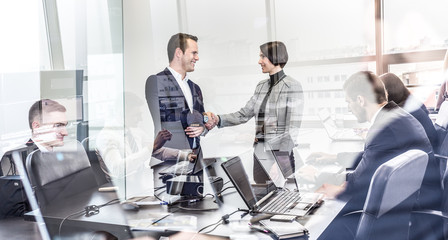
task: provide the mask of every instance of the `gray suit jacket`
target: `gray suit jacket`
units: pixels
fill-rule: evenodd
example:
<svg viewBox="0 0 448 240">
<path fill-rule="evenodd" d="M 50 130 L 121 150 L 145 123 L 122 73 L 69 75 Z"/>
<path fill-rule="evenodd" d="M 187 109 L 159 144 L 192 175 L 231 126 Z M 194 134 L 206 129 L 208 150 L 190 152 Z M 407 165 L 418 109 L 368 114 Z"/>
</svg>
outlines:
<svg viewBox="0 0 448 240">
<path fill-rule="evenodd" d="M 264 125 L 265 137 L 270 138 L 275 137 L 283 133 L 288 132 L 295 141 L 297 141 L 298 134 L 301 123 L 304 102 L 302 86 L 298 81 L 289 76 L 287 76 L 277 84 L 273 88 L 266 105 L 266 112 Z M 219 115 L 221 121 L 219 127 L 224 127 L 238 125 L 247 122 L 253 117 L 257 120 L 260 107 L 265 96 L 269 89 L 269 78 L 260 82 L 257 86 L 253 95 L 243 108 L 236 112 L 228 114 Z"/>
</svg>

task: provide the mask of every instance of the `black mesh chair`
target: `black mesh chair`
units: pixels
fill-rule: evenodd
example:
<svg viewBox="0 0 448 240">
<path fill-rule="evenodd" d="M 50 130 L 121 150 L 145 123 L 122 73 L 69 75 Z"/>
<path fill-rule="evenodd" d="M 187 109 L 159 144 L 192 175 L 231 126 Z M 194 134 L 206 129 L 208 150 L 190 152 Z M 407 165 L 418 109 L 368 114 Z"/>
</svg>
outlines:
<svg viewBox="0 0 448 240">
<path fill-rule="evenodd" d="M 364 240 L 373 239 L 409 239 L 409 227 L 411 213 L 417 199 L 418 192 L 421 186 L 428 162 L 428 156 L 425 152 L 418 150 L 410 150 L 402 154 L 381 165 L 376 171 L 371 181 L 367 197 L 358 226 L 355 239 L 360 239 Z"/>
<path fill-rule="evenodd" d="M 95 177 L 90 165 L 86 152 L 79 142 L 75 141 L 70 143 L 66 143 L 63 149 L 57 149 L 53 152 L 42 152 L 39 150 L 34 151 L 27 156 L 26 163 L 27 172 L 39 203 L 39 207 L 43 210 L 52 203 L 58 201 L 62 201 L 71 196 L 82 193 L 85 190 L 98 187 Z"/>
<path fill-rule="evenodd" d="M 420 218 L 421 216 L 435 218 L 443 222 L 443 233 L 439 233 L 435 234 L 431 233 L 428 233 L 427 228 L 423 227 L 419 225 L 410 227 L 417 230 L 414 231 L 418 233 L 418 238 L 428 240 L 426 239 L 433 240 L 444 239 L 448 239 L 448 173 L 447 169 L 448 151 L 448 134 L 443 140 L 439 150 L 439 154 L 435 154 L 435 156 L 440 162 L 441 168 L 443 168 L 442 176 L 442 180 L 443 196 L 441 209 L 439 210 L 435 208 L 433 209 L 423 209 L 418 211 L 414 211 L 413 214 Z M 443 237 L 438 235 L 443 234 Z"/>
</svg>

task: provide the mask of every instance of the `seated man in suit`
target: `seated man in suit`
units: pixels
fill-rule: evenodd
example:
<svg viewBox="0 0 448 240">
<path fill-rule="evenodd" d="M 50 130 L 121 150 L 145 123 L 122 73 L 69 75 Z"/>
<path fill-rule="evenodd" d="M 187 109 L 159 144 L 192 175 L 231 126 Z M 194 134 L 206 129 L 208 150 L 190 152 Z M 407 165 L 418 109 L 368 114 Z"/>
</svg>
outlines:
<svg viewBox="0 0 448 240">
<path fill-rule="evenodd" d="M 379 78 L 371 72 L 364 71 L 356 73 L 346 80 L 343 87 L 349 109 L 355 115 L 359 122 L 369 121 L 371 125 L 366 138 L 364 150 L 358 156 L 359 163 L 353 172 L 347 175 L 347 181 L 341 186 L 325 184 L 317 191 L 324 193 L 328 197 L 333 197 L 348 201 L 346 205 L 334 222 L 327 229 L 328 239 L 353 239 L 359 219 L 359 214 L 354 217 L 343 217 L 345 213 L 363 209 L 372 176 L 379 166 L 398 155 L 412 149 L 419 149 L 429 154 L 429 161 L 423 182 L 418 204 L 422 207 L 440 208 L 441 194 L 440 176 L 438 172 L 439 166 L 435 160 L 430 142 L 423 127 L 415 118 L 392 102 L 387 102 L 387 95 L 383 84 Z"/>
<path fill-rule="evenodd" d="M 12 162 L 12 157 L 11 155 L 13 151 L 19 151 L 21 154 L 23 159 L 26 159 L 27 155 L 38 148 L 42 151 L 52 151 L 54 147 L 64 145 L 64 137 L 68 135 L 66 128 L 67 122 L 66 113 L 65 115 L 66 109 L 64 106 L 53 100 L 47 99 L 43 99 L 36 102 L 30 107 L 28 116 L 31 133 L 31 138 L 23 145 L 10 150 L 3 155 L 1 162 L 2 166 L 0 170 L 1 175 L 14 175 L 14 173 L 9 172 L 10 166 Z"/>
<path fill-rule="evenodd" d="M 19 175 L 19 173 L 14 166 L 12 158 L 12 153 L 18 151 L 24 161 L 31 152 L 39 149 L 46 152 L 53 151 L 54 147 L 64 145 L 64 138 L 67 134 L 66 126 L 67 124 L 67 119 L 65 114 L 66 110 L 64 106 L 55 101 L 48 99 L 43 99 L 34 103 L 29 110 L 29 126 L 31 130 L 31 138 L 23 145 L 11 149 L 4 154 L 0 161 L 1 165 L 0 172 L 0 176 L 5 175 Z M 10 196 L 8 192 L 3 192 L 3 194 L 0 198 L 0 205 L 2 208 L 0 211 L 0 218 L 8 216 L 21 216 L 26 211 L 31 210 L 28 205 L 27 200 L 15 197 L 12 191 Z"/>
</svg>

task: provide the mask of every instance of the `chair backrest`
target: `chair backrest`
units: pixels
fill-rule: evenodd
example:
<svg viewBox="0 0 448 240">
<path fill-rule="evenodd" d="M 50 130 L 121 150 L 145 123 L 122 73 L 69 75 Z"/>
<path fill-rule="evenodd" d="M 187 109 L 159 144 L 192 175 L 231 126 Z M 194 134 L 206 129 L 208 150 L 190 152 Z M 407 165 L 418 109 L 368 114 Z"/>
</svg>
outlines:
<svg viewBox="0 0 448 240">
<path fill-rule="evenodd" d="M 438 114 L 435 123 L 436 124 L 441 127 L 445 129 L 447 129 L 448 125 L 448 101 L 444 101 L 446 102 L 443 102 L 438 112 Z"/>
<path fill-rule="evenodd" d="M 109 176 L 109 172 L 106 165 L 105 164 L 97 149 L 96 144 L 96 138 L 94 137 L 87 137 L 81 141 L 81 144 L 84 148 L 87 154 L 92 170 L 95 174 L 95 178 L 99 186 L 111 182 L 111 177 Z"/>
<path fill-rule="evenodd" d="M 424 152 L 420 150 L 410 150 L 381 165 L 376 171 L 372 178 L 361 218 L 358 227 L 356 235 L 356 239 L 407 239 L 409 232 L 409 224 L 411 212 L 417 199 L 417 193 L 420 189 L 426 169 L 428 161 L 428 155 Z"/>
<path fill-rule="evenodd" d="M 447 183 L 448 180 L 446 180 L 444 175 L 448 174 L 447 173 L 446 167 L 447 169 L 448 150 L 448 135 L 444 135 L 446 136 L 438 143 L 440 143 L 438 152 L 435 155 L 436 158 L 439 162 L 440 170 L 442 178 L 442 186 L 445 187 Z"/>
<path fill-rule="evenodd" d="M 42 152 L 39 150 L 34 151 L 27 156 L 26 162 L 26 166 L 30 181 L 35 191 L 41 209 L 56 201 L 62 201 L 66 198 L 83 192 L 88 189 L 93 188 L 98 186 L 93 173 L 86 153 L 83 147 L 77 140 L 73 142 L 66 142 L 64 148 L 58 148 L 53 152 Z"/>
<path fill-rule="evenodd" d="M 440 108 L 435 122 L 434 125 L 437 135 L 437 140 L 438 146 L 434 146 L 434 151 L 437 155 L 438 154 L 442 151 L 443 145 L 444 147 L 443 142 L 446 136 L 447 136 L 448 120 L 448 101 L 444 101 L 446 102 L 443 102 Z"/>
</svg>

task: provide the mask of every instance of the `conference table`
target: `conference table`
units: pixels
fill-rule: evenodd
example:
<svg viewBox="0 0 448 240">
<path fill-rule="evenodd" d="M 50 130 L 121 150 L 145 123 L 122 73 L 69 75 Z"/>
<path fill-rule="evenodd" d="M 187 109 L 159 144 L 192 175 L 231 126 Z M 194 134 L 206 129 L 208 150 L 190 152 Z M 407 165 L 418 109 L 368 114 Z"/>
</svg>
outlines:
<svg viewBox="0 0 448 240">
<path fill-rule="evenodd" d="M 184 231 L 196 231 L 219 221 L 223 215 L 234 213 L 229 217 L 229 224 L 216 224 L 202 231 L 214 236 L 221 236 L 233 239 L 273 239 L 270 235 L 251 230 L 247 224 L 253 216 L 237 209 L 248 209 L 236 190 L 232 187 L 222 193 L 222 197 L 217 199 L 213 198 L 213 192 L 210 186 L 205 184 L 203 193 L 208 193 L 202 201 L 185 201 L 182 206 L 176 205 L 170 206 L 161 204 L 142 207 L 137 210 L 126 210 L 118 203 L 101 207 L 97 213 L 90 216 L 82 214 L 73 215 L 91 205 L 101 205 L 117 198 L 117 194 L 113 192 L 100 192 L 96 189 L 91 189 L 80 194 L 48 206 L 42 213 L 47 227 L 52 235 L 81 231 L 107 231 L 121 239 L 127 239 L 135 236 L 144 235 L 151 236 L 157 239 L 161 236 L 166 236 L 182 229 L 172 227 L 162 228 L 149 228 L 144 231 L 131 231 L 129 225 L 133 226 L 136 222 L 159 217 L 165 219 L 189 219 L 194 221 L 193 227 L 187 229 Z M 245 169 L 251 169 L 253 162 L 253 150 L 248 143 L 245 147 L 237 146 L 231 147 L 231 139 L 227 146 L 217 140 L 220 140 L 212 134 L 204 139 L 201 143 L 206 158 L 216 158 L 216 162 L 204 174 L 222 177 L 226 187 L 231 186 L 231 183 L 221 167 L 221 163 L 234 156 L 239 156 L 243 161 Z M 364 143 L 359 141 L 347 142 L 335 142 L 330 140 L 323 129 L 304 129 L 299 136 L 298 154 L 304 159 L 312 152 L 320 151 L 331 153 L 336 153 L 342 151 L 361 151 Z M 324 203 L 311 214 L 298 220 L 303 225 L 309 230 L 309 235 L 302 239 L 318 239 L 325 229 L 344 206 L 344 202 L 332 199 L 325 199 Z M 319 187 L 312 184 L 299 185 L 299 191 L 312 191 Z M 34 212 L 26 213 L 25 220 L 35 221 Z M 207 147 L 216 145 L 225 146 L 213 151 L 206 151 Z M 157 183 L 157 169 L 155 169 L 156 187 L 163 183 Z M 252 170 L 246 170 L 250 178 Z M 165 192 L 159 196 L 164 198 Z M 271 164 L 267 160 L 263 163 Z M 197 210 L 206 208 L 210 210 Z"/>
</svg>

